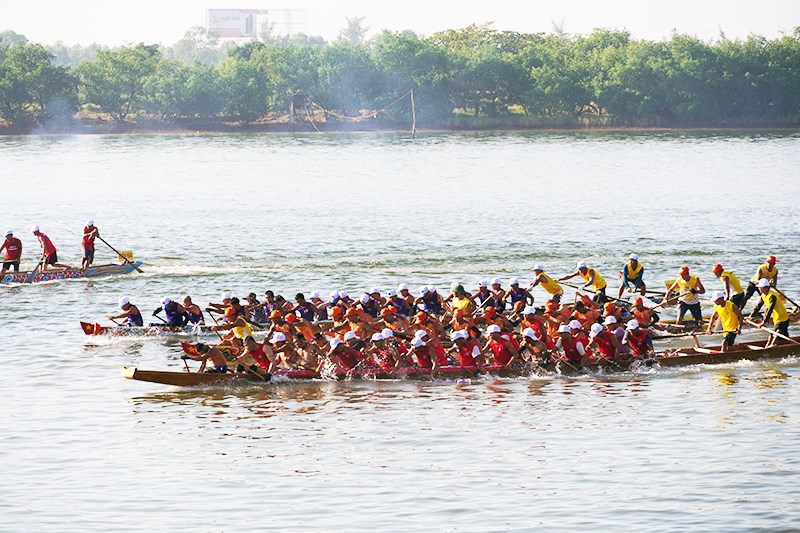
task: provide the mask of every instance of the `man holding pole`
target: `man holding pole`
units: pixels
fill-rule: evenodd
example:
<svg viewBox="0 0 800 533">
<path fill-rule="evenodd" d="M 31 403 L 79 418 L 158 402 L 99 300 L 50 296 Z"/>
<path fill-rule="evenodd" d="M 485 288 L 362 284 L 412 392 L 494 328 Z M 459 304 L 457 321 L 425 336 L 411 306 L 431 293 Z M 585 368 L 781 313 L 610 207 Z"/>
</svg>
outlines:
<svg viewBox="0 0 800 533">
<path fill-rule="evenodd" d="M 788 337 L 789 316 L 782 301 L 783 297 L 771 286 L 769 278 L 760 278 L 757 283 L 757 287 L 763 303 L 766 307 L 763 318 L 756 324 L 761 328 L 771 318 L 775 326 L 775 332 L 784 337 Z M 776 339 L 777 335 L 773 335 L 767 345 L 780 344 Z"/>
<path fill-rule="evenodd" d="M 84 269 L 90 267 L 94 260 L 95 247 L 94 244 L 95 239 L 99 236 L 99 229 L 95 227 L 92 219 L 89 219 L 83 231 L 82 244 L 83 255 L 81 268 Z"/>
</svg>

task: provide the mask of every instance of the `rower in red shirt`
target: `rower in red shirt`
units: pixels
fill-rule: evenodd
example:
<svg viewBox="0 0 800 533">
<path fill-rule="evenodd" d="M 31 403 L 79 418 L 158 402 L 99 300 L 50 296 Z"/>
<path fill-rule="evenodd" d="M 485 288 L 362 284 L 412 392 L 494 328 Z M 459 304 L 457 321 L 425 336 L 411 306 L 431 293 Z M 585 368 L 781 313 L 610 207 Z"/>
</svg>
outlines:
<svg viewBox="0 0 800 533">
<path fill-rule="evenodd" d="M 94 226 L 94 221 L 89 219 L 83 231 L 82 243 L 83 255 L 81 268 L 84 269 L 90 267 L 94 260 L 94 256 L 95 248 L 94 244 L 95 240 L 99 235 L 99 229 Z"/>
<path fill-rule="evenodd" d="M 40 231 L 39 225 L 35 225 L 32 230 L 34 235 L 36 235 L 42 249 L 42 255 L 40 261 L 42 271 L 46 271 L 48 266 L 52 266 L 57 268 L 66 269 L 71 268 L 67 265 L 58 263 L 57 250 L 48 236 Z"/>
<path fill-rule="evenodd" d="M 359 354 L 336 336 L 330 342 L 330 349 L 328 353 L 328 358 L 334 362 L 339 368 L 345 371 L 353 370 L 359 364 Z"/>
<path fill-rule="evenodd" d="M 448 351 L 449 353 L 457 351 L 458 357 L 459 365 L 463 367 L 472 367 L 481 366 L 484 362 L 481 348 L 478 342 L 473 338 L 471 338 L 466 330 L 458 330 L 451 333 L 451 339 L 454 344 Z"/>
<path fill-rule="evenodd" d="M 502 333 L 499 326 L 492 324 L 486 329 L 486 333 L 489 339 L 485 345 L 483 350 L 490 350 L 493 354 L 495 363 L 504 366 L 508 366 L 515 362 L 519 355 L 518 347 L 512 337 L 506 333 Z"/>
<path fill-rule="evenodd" d="M 616 357 L 619 350 L 619 341 L 614 333 L 603 327 L 603 325 L 597 323 L 592 325 L 590 333 L 590 338 L 589 347 L 594 348 L 598 356 L 597 359 L 604 360 L 608 362 L 613 361 Z"/>
<path fill-rule="evenodd" d="M 22 250 L 22 245 L 21 241 L 13 236 L 13 230 L 6 230 L 5 239 L 0 246 L 0 251 L 5 250 L 3 265 L 0 271 L 0 281 L 7 271 L 12 268 L 15 272 L 19 272 L 19 267 Z"/>
</svg>

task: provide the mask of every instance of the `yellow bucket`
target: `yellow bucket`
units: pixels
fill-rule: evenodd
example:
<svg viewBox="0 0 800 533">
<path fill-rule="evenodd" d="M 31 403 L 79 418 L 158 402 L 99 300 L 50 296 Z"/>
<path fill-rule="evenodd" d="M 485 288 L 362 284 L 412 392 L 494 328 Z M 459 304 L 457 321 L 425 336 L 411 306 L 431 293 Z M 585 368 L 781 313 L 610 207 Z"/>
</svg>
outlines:
<svg viewBox="0 0 800 533">
<path fill-rule="evenodd" d="M 120 263 L 121 264 L 125 264 L 127 260 L 127 262 L 133 262 L 134 258 L 133 251 L 129 250 L 120 250 L 119 253 L 118 259 Z"/>
</svg>

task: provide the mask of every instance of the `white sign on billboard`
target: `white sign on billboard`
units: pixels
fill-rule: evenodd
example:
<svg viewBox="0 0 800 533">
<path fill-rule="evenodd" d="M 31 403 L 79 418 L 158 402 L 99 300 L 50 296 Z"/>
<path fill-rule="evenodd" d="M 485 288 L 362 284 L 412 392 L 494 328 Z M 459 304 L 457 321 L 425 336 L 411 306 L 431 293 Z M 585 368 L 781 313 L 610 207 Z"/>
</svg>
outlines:
<svg viewBox="0 0 800 533">
<path fill-rule="evenodd" d="M 257 18 L 259 14 L 267 12 L 262 10 L 224 9 L 209 9 L 207 12 L 207 30 L 212 33 L 224 38 L 242 38 L 255 37 L 258 31 Z"/>
</svg>

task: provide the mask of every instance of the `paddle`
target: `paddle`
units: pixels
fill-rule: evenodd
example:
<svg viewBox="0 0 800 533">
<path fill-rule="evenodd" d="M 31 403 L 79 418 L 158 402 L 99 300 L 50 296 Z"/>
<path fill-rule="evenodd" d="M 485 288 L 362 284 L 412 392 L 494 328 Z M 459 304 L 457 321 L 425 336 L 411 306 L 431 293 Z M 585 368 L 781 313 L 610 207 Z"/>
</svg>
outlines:
<svg viewBox="0 0 800 533">
<path fill-rule="evenodd" d="M 574 285 L 564 282 L 561 283 L 564 285 L 570 287 L 577 290 L 594 294 L 597 294 L 597 291 L 583 287 Z M 626 305 L 626 306 L 631 305 L 629 301 L 610 296 L 606 295 L 606 299 L 622 303 Z"/>
<path fill-rule="evenodd" d="M 34 279 L 38 273 L 43 263 L 44 259 L 42 256 L 34 269 L 30 272 L 26 278 L 25 284 L 26 283 L 33 283 Z"/>
<path fill-rule="evenodd" d="M 796 345 L 800 345 L 800 342 L 799 342 L 776 331 L 767 328 L 754 322 L 749 319 L 744 320 L 751 325 L 763 330 L 767 332 L 771 335 L 788 341 Z"/>
<path fill-rule="evenodd" d="M 795 301 L 791 299 L 782 291 L 776 288 L 773 288 L 788 301 L 794 305 L 797 309 L 800 309 L 800 305 L 798 305 Z"/>
<path fill-rule="evenodd" d="M 132 262 L 124 256 L 117 250 L 101 237 L 99 235 L 96 237 L 113 251 L 121 258 L 122 258 L 124 262 L 130 264 L 139 274 L 144 272 Z"/>
</svg>

